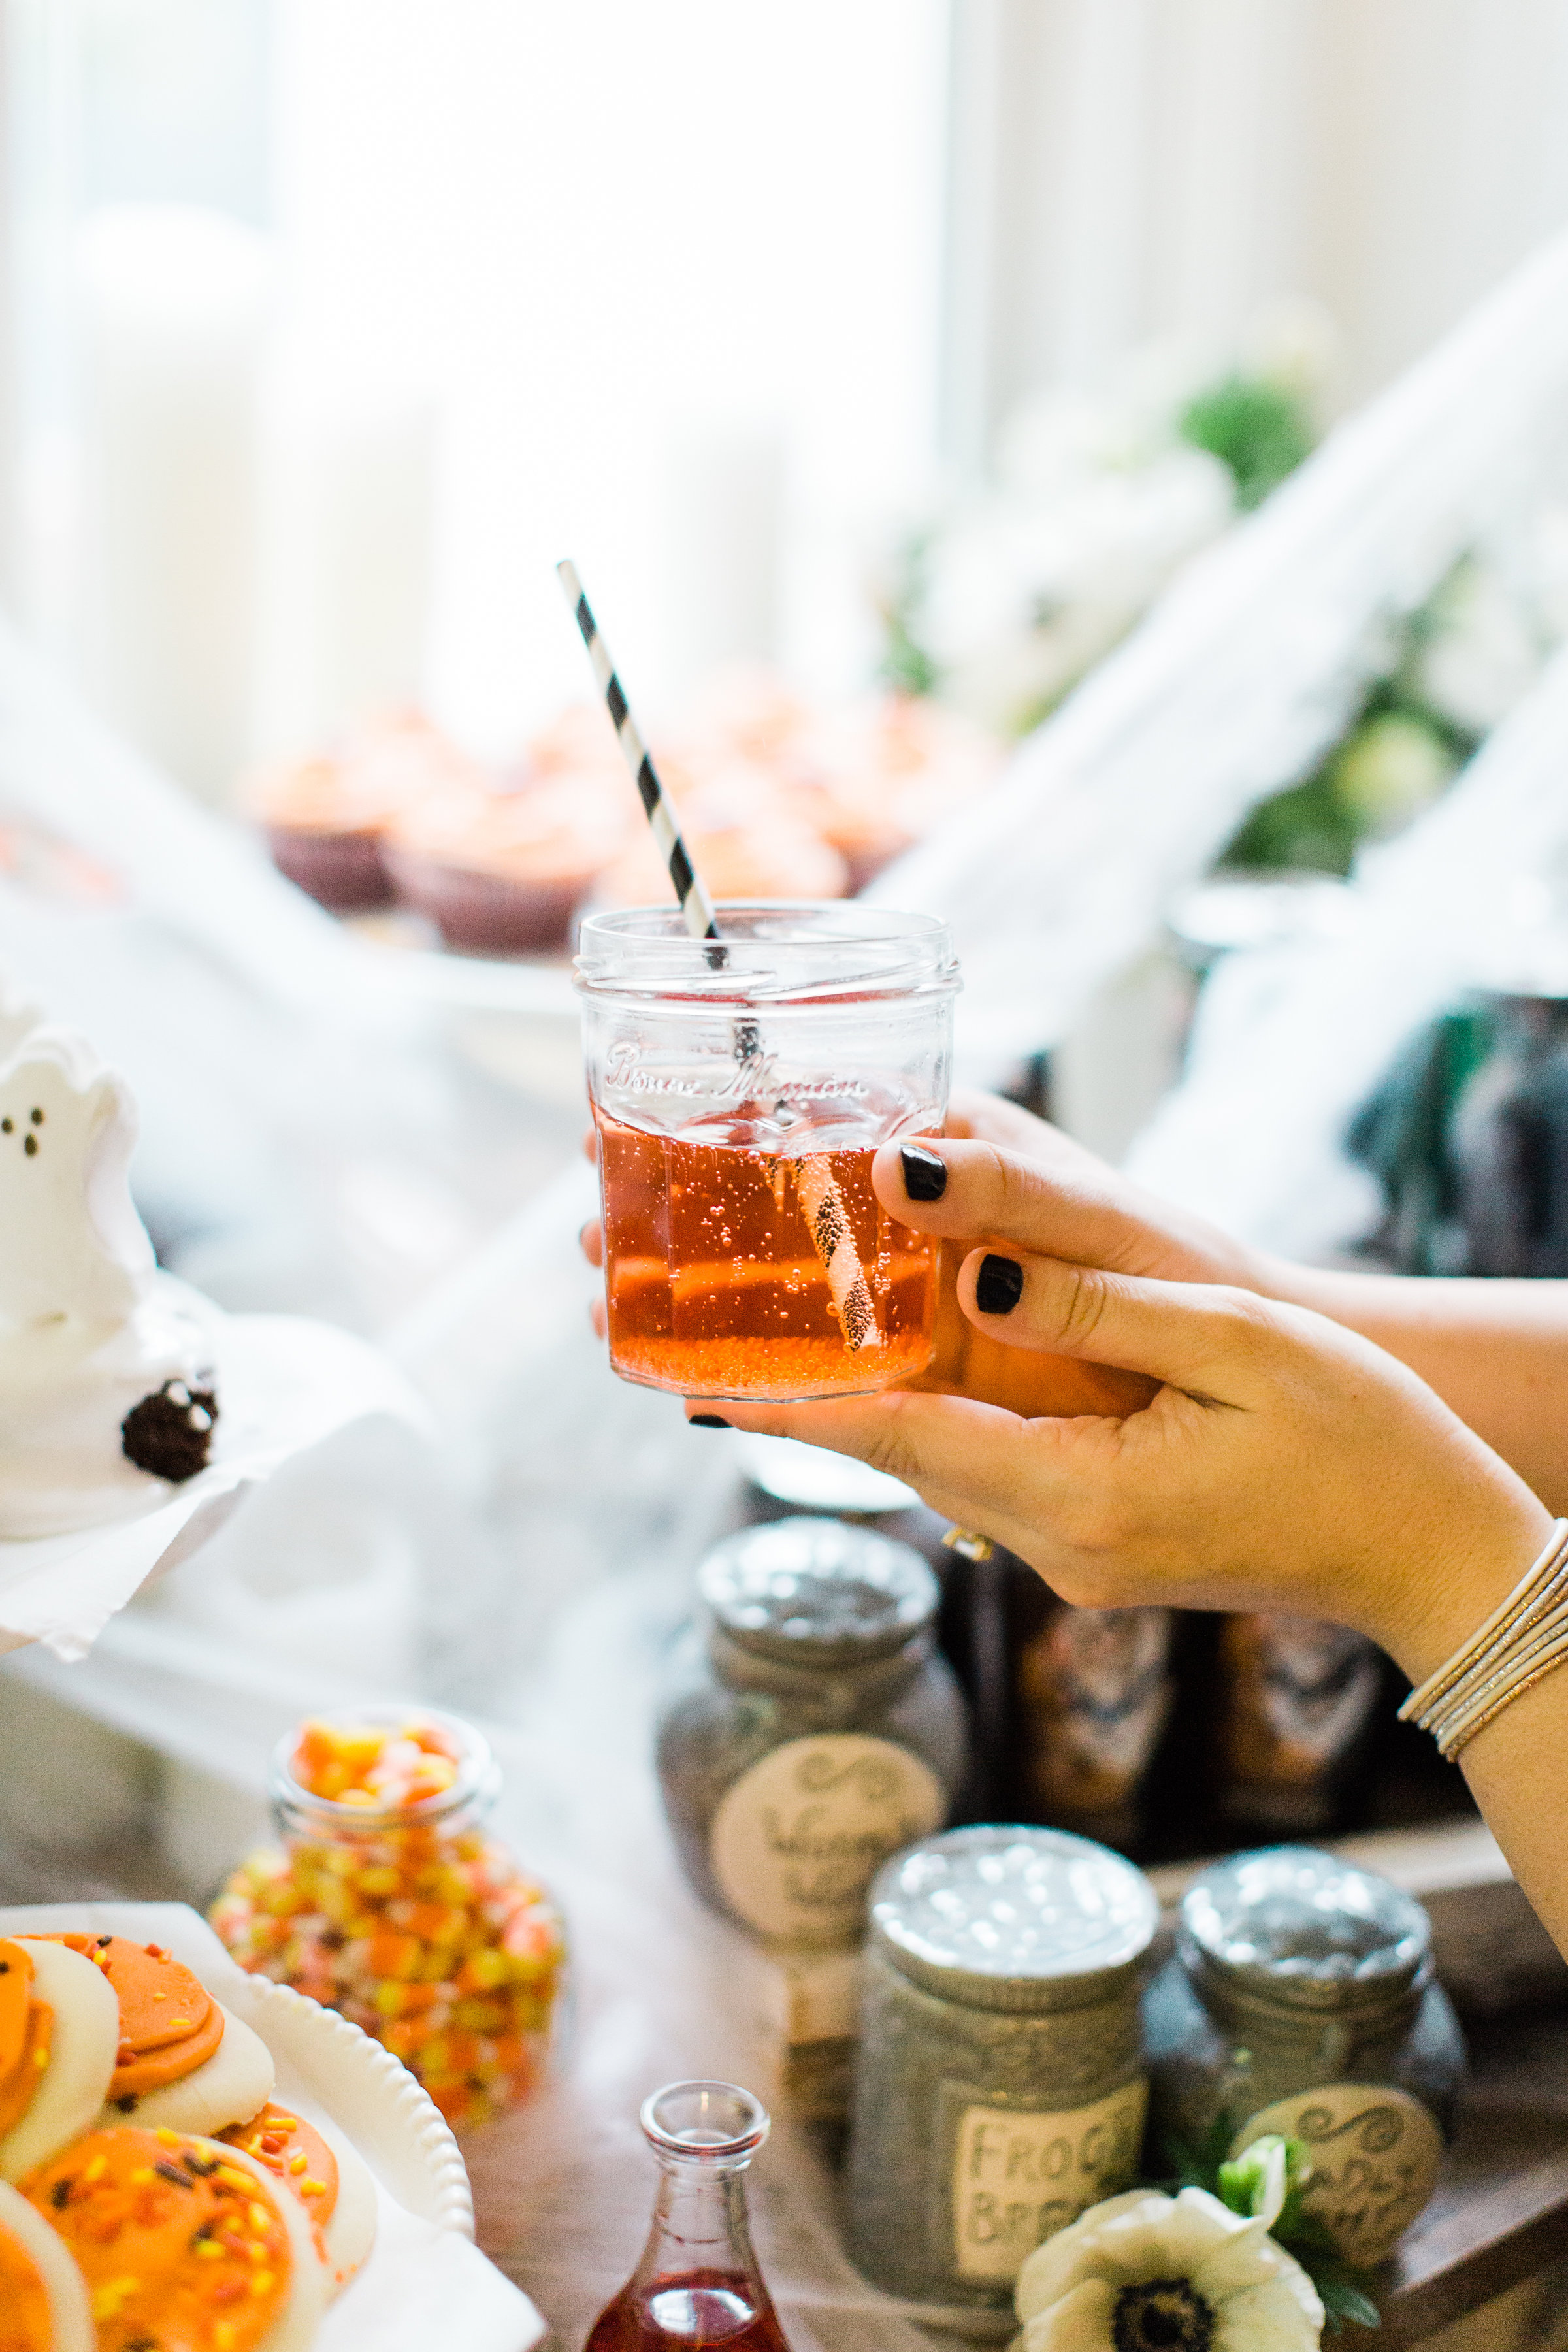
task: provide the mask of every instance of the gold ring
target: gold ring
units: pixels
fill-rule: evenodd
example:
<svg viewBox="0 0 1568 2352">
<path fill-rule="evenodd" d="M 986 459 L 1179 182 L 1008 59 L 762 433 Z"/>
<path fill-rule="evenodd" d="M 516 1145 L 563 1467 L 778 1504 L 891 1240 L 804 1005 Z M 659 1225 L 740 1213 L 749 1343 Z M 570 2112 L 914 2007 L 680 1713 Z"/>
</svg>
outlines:
<svg viewBox="0 0 1568 2352">
<path fill-rule="evenodd" d="M 949 1527 L 942 1538 L 943 1545 L 971 1562 L 979 1563 L 990 1560 L 994 1556 L 995 1546 L 992 1539 L 984 1535 L 954 1524 Z"/>
</svg>

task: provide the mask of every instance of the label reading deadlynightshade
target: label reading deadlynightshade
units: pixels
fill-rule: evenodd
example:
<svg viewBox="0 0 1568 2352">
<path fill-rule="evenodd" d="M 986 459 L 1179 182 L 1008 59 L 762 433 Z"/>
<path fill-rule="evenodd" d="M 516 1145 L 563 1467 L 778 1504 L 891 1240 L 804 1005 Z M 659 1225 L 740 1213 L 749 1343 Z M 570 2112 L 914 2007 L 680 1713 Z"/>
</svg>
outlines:
<svg viewBox="0 0 1568 2352">
<path fill-rule="evenodd" d="M 738 1916 L 764 1935 L 812 1942 L 850 1940 L 861 1930 L 868 1884 L 885 1857 L 942 1826 L 948 1802 L 938 1778 L 921 1759 L 894 1743 L 853 1733 L 791 1740 L 758 1761 L 726 1791 L 713 1816 L 710 1837 L 710 1864 L 726 1900 Z"/>
<path fill-rule="evenodd" d="M 1126 2188 L 1133 2178 L 1142 2136 L 1147 2085 L 1140 2077 L 1091 2105 L 1065 2112 L 1036 2113 L 974 2105 L 958 2111 L 952 2185 L 955 2272 L 963 2279 L 1010 2283 L 1032 2249 L 1100 2200 Z"/>
<path fill-rule="evenodd" d="M 1429 2200 L 1442 2159 L 1444 2144 L 1436 2123 L 1426 2106 L 1400 2091 L 1373 2084 L 1338 2084 L 1313 2089 L 1274 2103 L 1251 2117 L 1235 2137 L 1230 2152 L 1233 2158 L 1261 2136 L 1278 2134 L 1304 2142 L 1311 2172 L 1304 2192 L 1304 2209 L 1325 2226 L 1343 2257 L 1356 2267 L 1372 2267 L 1384 2258 Z"/>
</svg>

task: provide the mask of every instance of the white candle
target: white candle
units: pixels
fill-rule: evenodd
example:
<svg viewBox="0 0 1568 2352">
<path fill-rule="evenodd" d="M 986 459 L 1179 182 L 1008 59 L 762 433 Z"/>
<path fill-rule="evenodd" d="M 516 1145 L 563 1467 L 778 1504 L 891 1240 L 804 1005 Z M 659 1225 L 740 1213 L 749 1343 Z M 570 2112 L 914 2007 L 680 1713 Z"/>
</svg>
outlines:
<svg viewBox="0 0 1568 2352">
<path fill-rule="evenodd" d="M 101 210 L 83 231 L 81 373 L 84 499 L 81 548 L 84 665 L 90 690 L 107 717 L 192 791 L 214 802 L 226 798 L 247 755 L 252 682 L 259 495 L 259 394 L 271 297 L 272 251 L 265 239 L 225 215 L 186 207 L 128 206 Z"/>
<path fill-rule="evenodd" d="M 658 570 L 668 681 L 676 691 L 699 682 L 710 671 L 729 662 L 772 659 L 777 655 L 786 459 L 784 433 L 775 421 L 720 414 L 682 419 L 668 434 L 665 470 L 665 513 Z"/>
<path fill-rule="evenodd" d="M 388 372 L 370 374 L 314 355 L 291 359 L 280 372 L 267 410 L 267 486 L 257 749 L 266 758 L 304 750 L 356 719 L 420 698 L 428 615 L 433 526 L 436 406 L 428 388 Z"/>
</svg>

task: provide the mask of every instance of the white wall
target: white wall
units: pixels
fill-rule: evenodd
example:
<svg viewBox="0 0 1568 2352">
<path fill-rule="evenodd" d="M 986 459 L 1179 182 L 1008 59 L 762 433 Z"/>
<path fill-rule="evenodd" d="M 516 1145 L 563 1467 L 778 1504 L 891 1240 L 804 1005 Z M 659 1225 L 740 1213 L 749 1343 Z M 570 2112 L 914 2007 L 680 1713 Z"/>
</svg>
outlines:
<svg viewBox="0 0 1568 2352">
<path fill-rule="evenodd" d="M 1229 341 L 1259 304 L 1279 294 L 1309 294 L 1328 306 L 1344 338 L 1337 404 L 1352 406 L 1398 372 L 1568 214 L 1568 8 L 1563 0 L 953 0 L 954 139 L 946 410 L 949 446 L 972 464 L 1011 401 L 1037 383 L 1090 379 L 1132 345 L 1178 328 Z"/>
</svg>

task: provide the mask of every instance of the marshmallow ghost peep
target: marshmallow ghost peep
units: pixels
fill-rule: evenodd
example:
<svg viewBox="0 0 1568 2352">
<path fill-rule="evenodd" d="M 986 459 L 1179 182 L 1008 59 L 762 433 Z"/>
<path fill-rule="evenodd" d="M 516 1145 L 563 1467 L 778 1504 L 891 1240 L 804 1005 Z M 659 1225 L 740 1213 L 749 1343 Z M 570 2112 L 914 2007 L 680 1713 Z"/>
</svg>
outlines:
<svg viewBox="0 0 1568 2352">
<path fill-rule="evenodd" d="M 152 1247 L 129 1195 L 128 1168 L 136 1131 L 134 1107 L 121 1081 L 98 1064 L 85 1040 L 64 1029 L 39 1024 L 0 1068 L 0 1329 L 7 1339 L 26 1333 L 59 1354 L 85 1354 L 132 1314 L 154 1268 Z"/>
<path fill-rule="evenodd" d="M 157 1271 L 151 1244 L 129 1194 L 128 1168 L 137 1129 L 129 1091 L 75 1032 L 40 1022 L 26 1001 L 0 989 L 0 1538 L 46 1536 L 97 1525 L 148 1507 L 204 1465 L 217 1407 L 210 1382 L 212 1311 L 197 1295 Z"/>
</svg>

